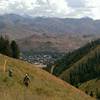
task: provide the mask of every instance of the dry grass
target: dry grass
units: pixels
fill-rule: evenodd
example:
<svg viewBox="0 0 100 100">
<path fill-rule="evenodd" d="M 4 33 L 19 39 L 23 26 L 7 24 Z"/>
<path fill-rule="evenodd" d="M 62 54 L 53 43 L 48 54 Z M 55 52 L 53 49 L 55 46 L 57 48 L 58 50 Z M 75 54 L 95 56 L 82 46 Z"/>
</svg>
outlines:
<svg viewBox="0 0 100 100">
<path fill-rule="evenodd" d="M 35 67 L 35 66 L 25 62 L 18 60 L 13 59 L 2 55 L 0 55 L 0 100 L 90 100 L 94 99 L 89 96 L 88 96 L 81 91 L 73 87 L 59 79 L 51 75 L 47 72 L 45 72 L 45 71 Z M 24 86 L 22 81 L 24 76 L 27 72 L 28 73 L 31 79 L 31 81 L 29 87 L 27 88 Z M 7 71 L 10 67 L 13 71 L 13 76 L 12 78 L 8 77 L 8 71 L 4 72 L 3 69 L 3 67 L 5 59 L 7 60 Z"/>
</svg>

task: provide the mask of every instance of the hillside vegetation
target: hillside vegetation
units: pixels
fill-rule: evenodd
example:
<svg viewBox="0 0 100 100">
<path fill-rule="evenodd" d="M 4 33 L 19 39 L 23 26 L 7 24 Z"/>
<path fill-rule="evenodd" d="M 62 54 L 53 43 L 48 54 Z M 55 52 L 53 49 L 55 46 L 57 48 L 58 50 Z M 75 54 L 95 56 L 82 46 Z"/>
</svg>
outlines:
<svg viewBox="0 0 100 100">
<path fill-rule="evenodd" d="M 20 55 L 20 52 L 19 47 L 16 42 L 15 40 L 9 40 L 7 36 L 0 36 L 0 53 L 11 57 L 16 58 L 18 59 Z"/>
<path fill-rule="evenodd" d="M 67 81 L 72 84 L 75 85 L 79 84 L 80 82 L 80 84 L 86 81 L 96 78 L 100 76 L 100 46 L 97 46 L 95 49 L 90 52 L 85 56 L 81 59 L 72 65 L 73 66 L 63 72 L 60 76 L 60 77 L 66 81 Z"/>
<path fill-rule="evenodd" d="M 95 97 L 97 96 L 99 99 L 100 93 L 100 88 L 99 81 L 95 81 L 95 79 L 100 79 L 100 39 L 93 41 L 85 45 L 85 46 L 78 49 L 72 52 L 68 53 L 62 58 L 56 61 L 53 66 L 54 66 L 53 74 L 59 77 L 65 81 L 73 85 L 74 86 L 78 87 L 83 90 L 88 94 Z M 51 70 L 50 68 L 49 66 L 49 70 Z M 90 93 L 87 93 L 88 92 Z"/>
<path fill-rule="evenodd" d="M 88 94 L 92 92 L 94 97 L 99 98 L 100 100 L 100 78 L 95 78 L 97 79 L 90 80 L 86 82 L 85 82 L 79 86 L 79 90 L 80 89 L 86 93 Z"/>
<path fill-rule="evenodd" d="M 60 59 L 59 59 L 54 63 L 55 67 L 54 71 L 53 72 L 54 75 L 58 76 L 64 72 L 62 71 L 64 71 L 69 68 L 75 63 L 85 56 L 90 52 L 95 49 L 99 44 L 100 46 L 100 39 L 93 41 L 89 43 L 84 46 L 79 48 L 80 49 L 77 49 L 72 52 L 67 53 L 65 56 Z"/>
<path fill-rule="evenodd" d="M 1 55 L 0 56 L 0 100 L 90 100 L 94 99 L 77 89 L 70 85 L 57 78 L 53 76 L 41 69 L 35 67 L 35 65 L 32 65 L 28 63 L 18 60 L 14 59 Z M 23 78 L 26 73 L 28 73 L 30 77 L 30 83 L 29 87 L 25 87 L 23 83 Z M 14 76 L 10 77 L 8 75 L 8 70 L 11 69 L 12 69 L 13 75 Z M 6 59 L 7 62 L 6 67 L 6 73 L 4 69 L 5 69 L 4 65 Z"/>
</svg>

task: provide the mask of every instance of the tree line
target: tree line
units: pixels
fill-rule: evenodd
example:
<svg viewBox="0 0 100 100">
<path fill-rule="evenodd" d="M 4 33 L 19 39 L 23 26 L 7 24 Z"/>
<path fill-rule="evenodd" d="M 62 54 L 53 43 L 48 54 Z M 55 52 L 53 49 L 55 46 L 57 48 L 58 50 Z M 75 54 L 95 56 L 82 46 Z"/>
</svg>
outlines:
<svg viewBox="0 0 100 100">
<path fill-rule="evenodd" d="M 10 40 L 6 37 L 0 36 L 0 53 L 11 57 L 16 58 L 18 59 L 20 55 L 20 51 L 18 45 L 15 40 L 9 41 Z"/>
</svg>

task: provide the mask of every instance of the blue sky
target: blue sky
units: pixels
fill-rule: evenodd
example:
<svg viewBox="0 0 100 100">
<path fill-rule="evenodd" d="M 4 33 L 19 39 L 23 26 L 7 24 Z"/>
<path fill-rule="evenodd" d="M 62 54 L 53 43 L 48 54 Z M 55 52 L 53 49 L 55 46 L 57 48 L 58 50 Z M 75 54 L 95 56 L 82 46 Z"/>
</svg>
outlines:
<svg viewBox="0 0 100 100">
<path fill-rule="evenodd" d="M 100 19 L 100 0 L 0 0 L 0 14 L 11 13 L 19 14 L 21 15 L 38 16 L 56 17 L 61 17 L 72 18 L 89 17 L 90 17 L 94 19 Z"/>
</svg>

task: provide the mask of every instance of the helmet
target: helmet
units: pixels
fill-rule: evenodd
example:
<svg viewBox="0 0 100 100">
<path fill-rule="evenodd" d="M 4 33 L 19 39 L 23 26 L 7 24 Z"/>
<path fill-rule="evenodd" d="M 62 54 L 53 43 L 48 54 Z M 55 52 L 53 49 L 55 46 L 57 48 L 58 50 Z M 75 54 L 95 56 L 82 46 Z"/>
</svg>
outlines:
<svg viewBox="0 0 100 100">
<path fill-rule="evenodd" d="M 24 75 L 27 76 L 28 76 L 28 74 Z"/>
</svg>

